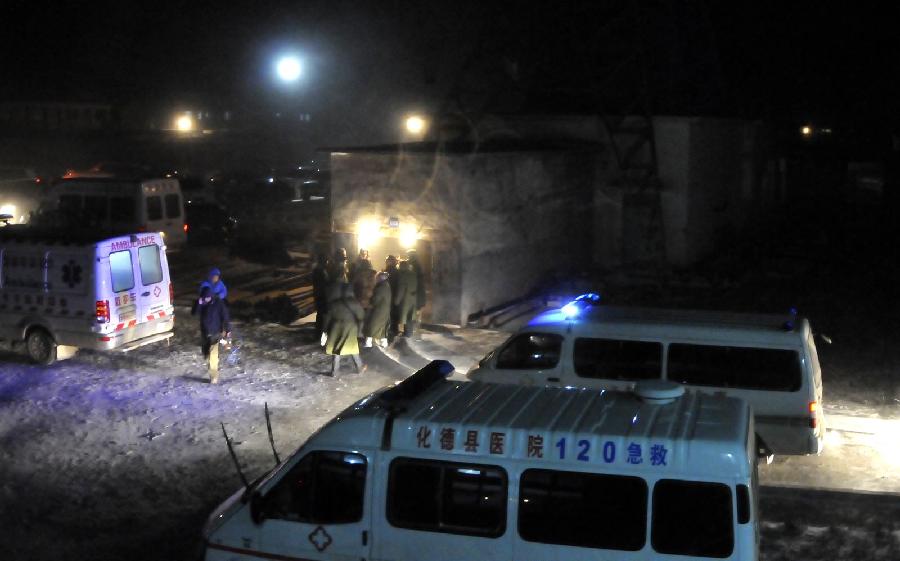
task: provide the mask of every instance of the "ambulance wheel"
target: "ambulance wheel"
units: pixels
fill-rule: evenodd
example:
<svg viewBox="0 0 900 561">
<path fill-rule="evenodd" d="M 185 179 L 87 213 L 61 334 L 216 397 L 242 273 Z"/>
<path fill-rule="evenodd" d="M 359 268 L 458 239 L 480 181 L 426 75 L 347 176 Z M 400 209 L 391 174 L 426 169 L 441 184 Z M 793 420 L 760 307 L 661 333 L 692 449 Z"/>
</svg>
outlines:
<svg viewBox="0 0 900 561">
<path fill-rule="evenodd" d="M 42 329 L 37 328 L 30 331 L 26 339 L 26 346 L 27 352 L 32 361 L 39 364 L 46 365 L 51 365 L 56 361 L 57 355 L 57 345 L 49 333 Z"/>
</svg>

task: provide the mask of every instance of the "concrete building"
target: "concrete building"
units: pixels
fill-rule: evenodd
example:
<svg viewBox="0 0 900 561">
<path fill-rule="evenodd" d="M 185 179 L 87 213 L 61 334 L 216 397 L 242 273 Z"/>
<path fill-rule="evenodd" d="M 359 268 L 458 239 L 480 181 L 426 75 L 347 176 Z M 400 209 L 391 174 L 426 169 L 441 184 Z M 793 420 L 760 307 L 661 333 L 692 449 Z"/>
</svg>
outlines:
<svg viewBox="0 0 900 561">
<path fill-rule="evenodd" d="M 498 117 L 484 120 L 475 143 L 472 139 L 442 144 L 427 142 L 380 146 L 331 149 L 333 240 L 353 255 L 361 246 L 371 251 L 373 264 L 381 268 L 387 254 L 404 254 L 406 246 L 415 245 L 428 274 L 430 302 L 424 319 L 435 322 L 464 323 L 470 314 L 525 295 L 551 273 L 615 269 L 636 264 L 678 267 L 688 266 L 764 223 L 764 217 L 783 201 L 766 130 L 760 123 L 688 117 L 657 117 L 654 122 L 660 189 L 635 191 L 618 170 L 603 127 L 596 116 Z"/>
</svg>

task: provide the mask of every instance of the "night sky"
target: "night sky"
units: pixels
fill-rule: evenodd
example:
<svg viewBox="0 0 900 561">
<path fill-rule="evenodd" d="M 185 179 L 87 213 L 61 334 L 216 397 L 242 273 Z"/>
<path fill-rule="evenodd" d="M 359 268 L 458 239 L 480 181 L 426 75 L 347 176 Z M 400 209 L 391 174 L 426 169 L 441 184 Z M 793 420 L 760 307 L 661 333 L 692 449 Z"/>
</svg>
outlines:
<svg viewBox="0 0 900 561">
<path fill-rule="evenodd" d="M 523 108 L 509 99 L 547 98 L 559 111 L 566 111 L 572 95 L 560 95 L 591 83 L 604 22 L 619 4 L 593 2 L 556 4 L 386 1 L 370 2 L 312 1 L 276 2 L 101 2 L 71 3 L 6 0 L 0 8 L 0 99 L 97 100 L 123 104 L 199 103 L 212 107 L 255 107 L 288 102 L 325 117 L 381 119 L 409 107 L 440 108 L 455 87 L 495 89 L 508 95 L 498 109 L 514 110 Z M 836 126 L 893 126 L 900 118 L 895 73 L 900 50 L 888 11 L 848 4 L 845 11 L 821 3 L 750 2 L 741 4 L 714 2 L 649 2 L 648 61 L 655 112 L 771 118 L 782 123 L 814 121 Z M 297 91 L 288 91 L 272 79 L 272 58 L 287 49 L 304 55 L 305 76 Z"/>
</svg>

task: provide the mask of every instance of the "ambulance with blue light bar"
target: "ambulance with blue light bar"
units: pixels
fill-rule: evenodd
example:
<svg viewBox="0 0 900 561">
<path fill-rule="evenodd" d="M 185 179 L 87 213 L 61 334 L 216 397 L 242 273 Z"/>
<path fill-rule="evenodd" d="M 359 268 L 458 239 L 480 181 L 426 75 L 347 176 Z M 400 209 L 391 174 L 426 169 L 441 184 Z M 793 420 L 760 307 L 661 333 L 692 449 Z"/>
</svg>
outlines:
<svg viewBox="0 0 900 561">
<path fill-rule="evenodd" d="M 150 343 L 167 340 L 173 335 L 174 321 L 173 292 L 163 240 L 157 232 L 108 237 L 87 232 L 46 230 L 27 227 L 11 226 L 0 230 L 0 338 L 21 344 L 35 363 L 45 364 L 71 357 L 79 348 L 128 351 Z"/>
<path fill-rule="evenodd" d="M 755 412 L 759 454 L 771 461 L 773 454 L 804 455 L 822 452 L 825 433 L 822 375 L 814 339 L 808 320 L 793 313 L 782 315 L 746 314 L 601 306 L 599 294 L 585 294 L 559 309 L 539 314 L 466 375 L 473 380 L 512 384 L 560 386 L 628 390 L 641 380 L 663 379 L 678 382 L 695 391 L 725 394 L 747 400 Z"/>
<path fill-rule="evenodd" d="M 372 394 L 345 410 L 313 435 L 292 456 L 229 498 L 209 517 L 204 532 L 207 561 L 286 560 L 370 560 L 415 561 L 554 559 L 558 560 L 759 559 L 758 491 L 752 410 L 746 402 L 733 398 L 687 391 L 681 385 L 657 380 L 639 384 L 633 393 L 448 381 L 454 367 L 445 361 L 435 361 L 398 385 Z"/>
</svg>

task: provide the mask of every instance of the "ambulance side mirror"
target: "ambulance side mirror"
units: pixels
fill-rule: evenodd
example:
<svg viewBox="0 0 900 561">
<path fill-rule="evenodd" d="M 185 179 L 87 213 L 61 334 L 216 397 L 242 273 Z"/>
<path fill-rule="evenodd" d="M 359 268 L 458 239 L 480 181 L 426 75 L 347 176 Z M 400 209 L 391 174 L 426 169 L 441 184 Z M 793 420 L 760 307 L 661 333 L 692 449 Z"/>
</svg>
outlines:
<svg viewBox="0 0 900 561">
<path fill-rule="evenodd" d="M 260 493 L 253 493 L 249 501 L 250 515 L 253 523 L 259 525 L 266 519 L 265 506 L 265 499 Z"/>
</svg>

